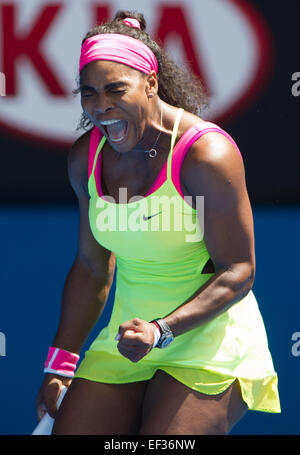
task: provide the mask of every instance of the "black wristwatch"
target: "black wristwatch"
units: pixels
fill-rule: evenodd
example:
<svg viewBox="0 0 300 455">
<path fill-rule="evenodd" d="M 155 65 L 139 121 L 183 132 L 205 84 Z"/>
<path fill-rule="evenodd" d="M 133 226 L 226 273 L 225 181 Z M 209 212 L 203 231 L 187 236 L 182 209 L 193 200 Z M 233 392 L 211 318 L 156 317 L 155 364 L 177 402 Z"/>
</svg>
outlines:
<svg viewBox="0 0 300 455">
<path fill-rule="evenodd" d="M 171 344 L 173 342 L 174 338 L 173 334 L 170 328 L 164 319 L 159 319 L 155 320 L 149 321 L 159 326 L 160 332 L 161 334 L 159 339 L 155 347 L 158 348 L 165 348 Z"/>
</svg>

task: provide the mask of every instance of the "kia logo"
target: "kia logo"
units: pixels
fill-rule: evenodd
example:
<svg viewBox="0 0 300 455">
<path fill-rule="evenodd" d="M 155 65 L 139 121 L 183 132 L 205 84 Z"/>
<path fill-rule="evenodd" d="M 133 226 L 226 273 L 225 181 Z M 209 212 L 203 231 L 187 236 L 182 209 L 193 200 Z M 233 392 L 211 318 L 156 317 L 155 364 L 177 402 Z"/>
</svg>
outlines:
<svg viewBox="0 0 300 455">
<path fill-rule="evenodd" d="M 191 69 L 202 81 L 211 97 L 211 105 L 204 118 L 216 122 L 230 120 L 253 102 L 267 82 L 272 66 L 272 50 L 270 33 L 264 20 L 251 3 L 245 0 L 184 0 L 180 2 L 166 3 L 153 0 L 145 5 L 137 1 L 105 1 L 63 0 L 59 1 L 19 0 L 0 2 L 0 71 L 2 75 L 2 91 L 0 101 L 0 128 L 6 135 L 11 133 L 33 141 L 43 142 L 55 146 L 68 146 L 82 133 L 76 129 L 81 113 L 80 99 L 71 92 L 76 86 L 81 40 L 89 29 L 96 24 L 105 20 L 110 20 L 118 9 L 129 9 L 143 12 L 148 24 L 148 31 L 154 39 L 158 39 L 179 64 L 189 65 Z M 5 80 L 5 97 L 3 88 Z"/>
</svg>

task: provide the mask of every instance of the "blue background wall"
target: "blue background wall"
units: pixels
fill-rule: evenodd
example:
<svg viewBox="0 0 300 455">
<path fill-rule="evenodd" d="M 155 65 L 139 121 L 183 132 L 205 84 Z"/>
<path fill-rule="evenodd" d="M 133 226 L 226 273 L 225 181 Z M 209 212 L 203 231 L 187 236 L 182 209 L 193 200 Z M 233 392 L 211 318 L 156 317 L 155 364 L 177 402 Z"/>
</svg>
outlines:
<svg viewBox="0 0 300 455">
<path fill-rule="evenodd" d="M 28 206 L 10 208 L 2 207 L 0 213 L 1 271 L 1 298 L 0 331 L 6 336 L 6 356 L 0 357 L 1 388 L 0 393 L 0 434 L 13 435 L 30 434 L 37 423 L 35 413 L 35 399 L 43 378 L 43 363 L 57 326 L 61 295 L 65 278 L 75 255 L 78 229 L 78 210 L 72 206 L 67 206 L 40 208 Z M 270 348 L 278 375 L 282 409 L 282 414 L 269 414 L 250 411 L 235 428 L 233 434 L 257 435 L 262 434 L 300 434 L 300 425 L 298 417 L 299 401 L 299 369 L 300 357 L 294 357 L 291 352 L 292 342 L 291 337 L 294 332 L 300 331 L 300 315 L 298 285 L 300 206 L 280 207 L 272 206 L 254 206 L 254 216 L 256 240 L 257 272 L 254 290 L 258 300 L 268 334 Z M 114 287 L 106 309 L 87 343 L 87 347 L 100 328 L 108 322 Z"/>
</svg>

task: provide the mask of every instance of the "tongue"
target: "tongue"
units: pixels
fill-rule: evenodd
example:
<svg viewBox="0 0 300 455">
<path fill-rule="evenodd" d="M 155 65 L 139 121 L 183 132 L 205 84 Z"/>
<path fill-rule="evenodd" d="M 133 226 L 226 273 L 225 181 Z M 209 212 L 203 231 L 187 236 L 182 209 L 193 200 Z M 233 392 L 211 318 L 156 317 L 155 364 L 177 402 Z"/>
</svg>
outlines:
<svg viewBox="0 0 300 455">
<path fill-rule="evenodd" d="M 123 120 L 119 121 L 114 123 L 115 124 L 107 125 L 107 131 L 110 139 L 114 141 L 118 141 L 122 140 L 125 136 L 127 128 L 127 122 Z"/>
</svg>

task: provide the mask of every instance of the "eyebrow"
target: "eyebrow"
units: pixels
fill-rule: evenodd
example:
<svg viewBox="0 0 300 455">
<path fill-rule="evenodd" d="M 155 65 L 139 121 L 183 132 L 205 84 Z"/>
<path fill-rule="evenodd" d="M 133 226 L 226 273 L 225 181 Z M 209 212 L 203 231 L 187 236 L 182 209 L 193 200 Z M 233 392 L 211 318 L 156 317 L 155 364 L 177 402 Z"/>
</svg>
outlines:
<svg viewBox="0 0 300 455">
<path fill-rule="evenodd" d="M 115 82 L 107 84 L 104 86 L 104 90 L 110 90 L 115 88 L 124 87 L 128 85 L 126 83 L 122 81 L 117 81 L 119 82 Z M 82 90 L 95 90 L 95 88 L 91 86 L 84 84 L 85 85 L 80 85 L 79 89 Z"/>
</svg>

